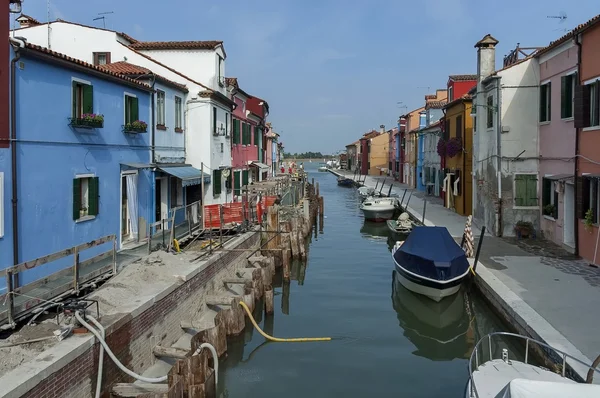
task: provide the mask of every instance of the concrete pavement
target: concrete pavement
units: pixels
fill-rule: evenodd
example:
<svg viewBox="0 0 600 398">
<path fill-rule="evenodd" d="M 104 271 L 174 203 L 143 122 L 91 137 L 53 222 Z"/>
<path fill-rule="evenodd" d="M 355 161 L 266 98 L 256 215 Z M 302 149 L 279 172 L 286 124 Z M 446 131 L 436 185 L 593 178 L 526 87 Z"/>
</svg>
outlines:
<svg viewBox="0 0 600 398">
<path fill-rule="evenodd" d="M 589 266 L 582 260 L 560 256 L 536 255 L 502 238 L 493 237 L 486 232 L 477 269 L 479 288 L 498 310 L 506 313 L 518 330 L 566 352 L 588 364 L 600 354 L 600 319 L 597 315 L 600 307 L 600 270 Z M 441 199 L 413 190 L 407 211 L 417 218 L 422 220 L 423 204 L 426 199 L 425 225 L 445 226 L 455 238 L 462 237 L 466 218 L 443 207 Z M 587 369 L 568 359 L 569 364 L 581 378 L 585 379 Z M 385 177 L 368 176 L 363 184 L 374 188 L 377 182 L 381 183 Z M 393 192 L 401 196 L 408 186 L 393 181 Z M 392 179 L 388 178 L 383 191 L 387 192 Z M 480 231 L 473 225 L 473 234 L 479 237 Z M 594 382 L 600 384 L 600 377 L 596 376 Z M 352 172 L 343 175 L 352 178 Z M 334 174 L 340 174 L 340 170 L 335 170 Z"/>
</svg>

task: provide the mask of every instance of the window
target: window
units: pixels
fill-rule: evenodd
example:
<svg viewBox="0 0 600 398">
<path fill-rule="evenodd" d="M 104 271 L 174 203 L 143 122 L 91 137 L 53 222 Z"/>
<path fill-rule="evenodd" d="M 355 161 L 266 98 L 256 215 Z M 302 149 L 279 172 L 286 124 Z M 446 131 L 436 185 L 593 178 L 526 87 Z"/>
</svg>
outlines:
<svg viewBox="0 0 600 398">
<path fill-rule="evenodd" d="M 454 100 L 453 95 L 453 88 L 452 86 L 448 88 L 448 102 L 450 102 Z"/>
<path fill-rule="evenodd" d="M 233 144 L 239 144 L 240 142 L 240 121 L 237 119 L 233 119 L 233 138 L 232 140 Z"/>
<path fill-rule="evenodd" d="M 225 115 L 225 135 L 228 136 L 229 136 L 229 115 L 227 112 Z"/>
<path fill-rule="evenodd" d="M 219 55 L 218 62 L 218 73 L 219 71 L 218 79 L 218 83 L 222 88 L 224 85 L 224 61 L 222 57 L 220 56 Z"/>
<path fill-rule="evenodd" d="M 242 144 L 245 145 L 250 145 L 251 137 L 251 125 L 250 125 L 246 123 L 242 123 Z"/>
<path fill-rule="evenodd" d="M 259 142 L 260 128 L 257 126 L 255 126 L 254 129 L 254 145 L 257 146 L 258 146 Z"/>
<path fill-rule="evenodd" d="M 599 224 L 598 209 L 600 206 L 600 197 L 599 192 L 600 185 L 598 176 L 583 176 L 578 178 L 581 182 L 578 187 L 576 202 L 576 214 L 579 219 L 585 219 L 587 212 L 591 210 L 592 214 L 592 224 Z"/>
<path fill-rule="evenodd" d="M 487 97 L 487 104 L 486 108 L 487 114 L 487 121 L 486 119 L 487 124 L 487 128 L 493 128 L 494 126 L 494 103 L 493 96 L 491 95 Z"/>
<path fill-rule="evenodd" d="M 81 119 L 83 114 L 89 114 L 93 113 L 93 86 L 90 84 L 77 81 L 72 81 L 72 91 L 73 89 L 72 98 L 73 103 L 72 106 L 72 118 L 77 119 Z"/>
<path fill-rule="evenodd" d="M 575 128 L 583 128 L 600 126 L 600 80 L 598 80 L 586 85 L 575 85 L 574 95 L 574 110 Z"/>
<path fill-rule="evenodd" d="M 456 125 L 456 129 L 455 134 L 456 138 L 460 139 L 462 141 L 463 138 L 462 115 L 460 115 L 456 117 L 456 122 L 455 120 Z"/>
<path fill-rule="evenodd" d="M 139 120 L 139 110 L 138 101 L 137 97 L 132 96 L 128 95 L 125 95 L 125 124 L 129 124 L 135 121 Z"/>
<path fill-rule="evenodd" d="M 222 143 L 220 143 L 220 152 L 223 153 L 224 153 L 224 144 Z"/>
<path fill-rule="evenodd" d="M 99 178 L 94 176 L 85 175 L 81 176 L 77 176 L 73 181 L 73 220 L 78 221 L 84 221 L 94 218 L 99 212 Z"/>
<path fill-rule="evenodd" d="M 174 177 L 170 177 L 170 207 L 171 209 L 183 206 L 183 194 L 182 181 L 179 179 Z"/>
<path fill-rule="evenodd" d="M 556 192 L 556 181 L 546 177 L 544 177 L 542 183 L 542 211 L 544 216 L 548 216 L 557 219 L 558 217 L 558 192 Z"/>
<path fill-rule="evenodd" d="M 215 107 L 213 107 L 213 127 L 213 134 L 216 135 L 217 133 L 217 108 Z"/>
<path fill-rule="evenodd" d="M 221 194 L 222 188 L 222 170 L 218 169 L 214 170 L 213 171 L 213 182 L 212 180 L 213 186 L 213 196 L 217 196 Z"/>
<path fill-rule="evenodd" d="M 575 83 L 577 79 L 577 73 L 561 77 L 561 119 L 573 118 L 573 107 L 574 95 Z"/>
<path fill-rule="evenodd" d="M 93 55 L 93 64 L 97 66 L 102 65 L 110 64 L 111 62 L 111 53 L 109 52 L 94 52 Z"/>
<path fill-rule="evenodd" d="M 547 122 L 551 121 L 551 82 L 540 85 L 540 107 L 539 122 Z"/>
<path fill-rule="evenodd" d="M 4 235 L 4 173 L 0 171 L 0 237 L 1 239 Z"/>
<path fill-rule="evenodd" d="M 249 171 L 247 170 L 243 170 L 242 173 L 242 187 L 245 186 L 247 186 L 249 182 Z"/>
<path fill-rule="evenodd" d="M 181 132 L 183 131 L 182 124 L 182 116 L 183 112 L 182 105 L 182 98 L 177 96 L 175 96 L 175 131 L 177 132 Z"/>
<path fill-rule="evenodd" d="M 523 174 L 515 174 L 514 180 L 515 190 L 515 200 L 514 205 L 521 207 L 538 207 L 537 186 L 537 175 Z"/>
<path fill-rule="evenodd" d="M 156 93 L 157 97 L 157 125 L 160 129 L 161 127 L 165 127 L 166 123 L 165 122 L 165 92 L 159 90 L 158 89 Z"/>
<path fill-rule="evenodd" d="M 234 191 L 234 195 L 241 195 L 240 185 L 241 175 L 241 171 L 236 171 L 232 174 L 234 175 L 233 180 L 234 186 L 233 184 Z"/>
</svg>

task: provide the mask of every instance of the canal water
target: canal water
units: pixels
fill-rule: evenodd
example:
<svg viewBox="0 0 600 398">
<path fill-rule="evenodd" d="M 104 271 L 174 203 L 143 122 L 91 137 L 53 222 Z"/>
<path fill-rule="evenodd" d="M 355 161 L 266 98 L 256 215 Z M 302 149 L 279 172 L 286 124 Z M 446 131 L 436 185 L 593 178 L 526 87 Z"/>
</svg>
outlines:
<svg viewBox="0 0 600 398">
<path fill-rule="evenodd" d="M 255 315 L 264 331 L 277 337 L 334 337 L 331 342 L 305 343 L 269 343 L 248 324 L 245 333 L 228 341 L 228 356 L 220 365 L 218 396 L 231 398 L 256 397 L 462 397 L 465 390 L 468 358 L 476 341 L 490 332 L 507 330 L 476 295 L 463 292 L 437 303 L 409 292 L 395 281 L 386 224 L 366 224 L 359 209 L 359 200 L 356 189 L 337 186 L 336 177 L 330 173 L 317 172 L 315 163 L 305 163 L 306 169 L 319 185 L 325 204 L 324 232 L 312 236 L 306 263 L 294 262 L 292 270 L 292 281 L 288 284 L 275 280 L 275 315 L 265 318 L 258 310 Z"/>
</svg>

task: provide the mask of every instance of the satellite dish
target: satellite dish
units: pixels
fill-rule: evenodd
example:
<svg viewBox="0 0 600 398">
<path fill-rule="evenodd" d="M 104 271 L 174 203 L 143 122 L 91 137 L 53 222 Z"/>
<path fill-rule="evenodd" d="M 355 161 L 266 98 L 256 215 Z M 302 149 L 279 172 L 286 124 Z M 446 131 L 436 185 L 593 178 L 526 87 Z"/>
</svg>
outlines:
<svg viewBox="0 0 600 398">
<path fill-rule="evenodd" d="M 230 174 L 230 169 L 224 169 L 222 172 L 223 177 L 228 178 Z"/>
</svg>

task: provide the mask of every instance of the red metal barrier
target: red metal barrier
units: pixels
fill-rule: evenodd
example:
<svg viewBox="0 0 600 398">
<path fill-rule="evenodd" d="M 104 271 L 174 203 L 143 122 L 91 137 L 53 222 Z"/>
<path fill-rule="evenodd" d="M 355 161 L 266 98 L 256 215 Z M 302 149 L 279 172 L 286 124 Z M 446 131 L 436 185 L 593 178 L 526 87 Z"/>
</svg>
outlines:
<svg viewBox="0 0 600 398">
<path fill-rule="evenodd" d="M 224 223 L 226 225 L 236 223 L 241 224 L 243 221 L 243 208 L 241 202 L 234 202 L 232 203 L 228 203 L 223 205 L 222 207 Z"/>
<path fill-rule="evenodd" d="M 216 204 L 206 205 L 204 207 L 203 221 L 204 220 L 204 229 L 211 228 L 216 228 L 216 229 L 220 228 L 220 222 L 221 224 L 220 215 L 221 217 L 220 210 L 220 205 Z"/>
<path fill-rule="evenodd" d="M 272 206 L 277 198 L 277 196 L 265 196 L 263 199 L 263 200 L 265 207 L 269 207 Z"/>
</svg>

